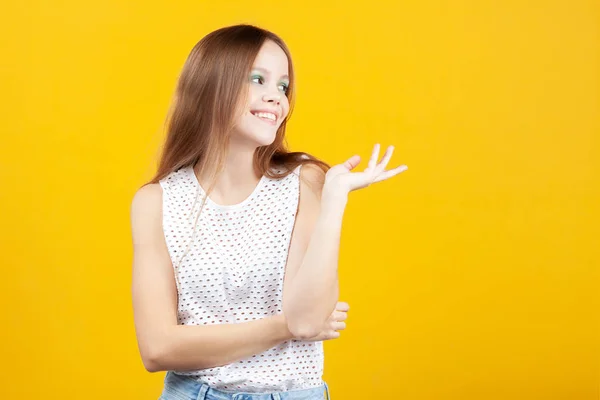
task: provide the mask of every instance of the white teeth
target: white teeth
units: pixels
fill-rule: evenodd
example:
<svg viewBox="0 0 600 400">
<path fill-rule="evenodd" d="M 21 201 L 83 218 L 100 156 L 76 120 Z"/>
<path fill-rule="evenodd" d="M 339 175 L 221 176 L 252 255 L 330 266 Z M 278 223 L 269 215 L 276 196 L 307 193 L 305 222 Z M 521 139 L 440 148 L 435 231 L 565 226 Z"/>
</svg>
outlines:
<svg viewBox="0 0 600 400">
<path fill-rule="evenodd" d="M 263 118 L 268 119 L 274 121 L 276 120 L 276 118 L 275 114 L 271 113 L 259 112 L 255 112 L 254 115 L 260 118 Z"/>
</svg>

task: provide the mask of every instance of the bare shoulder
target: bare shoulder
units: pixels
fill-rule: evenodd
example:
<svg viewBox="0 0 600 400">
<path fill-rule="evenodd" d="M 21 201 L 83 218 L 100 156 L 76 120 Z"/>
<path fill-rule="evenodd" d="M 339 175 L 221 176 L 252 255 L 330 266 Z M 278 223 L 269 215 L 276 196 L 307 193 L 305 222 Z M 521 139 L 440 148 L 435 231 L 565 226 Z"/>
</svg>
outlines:
<svg viewBox="0 0 600 400">
<path fill-rule="evenodd" d="M 142 187 L 137 190 L 133 197 L 132 204 L 132 209 L 145 208 L 155 206 L 160 204 L 162 200 L 162 189 L 158 183 L 153 184 L 148 184 Z"/>
<path fill-rule="evenodd" d="M 147 240 L 150 232 L 156 233 L 158 227 L 161 226 L 162 204 L 162 189 L 158 183 L 146 185 L 137 190 L 133 197 L 131 204 L 131 220 L 134 243 Z"/>
<path fill-rule="evenodd" d="M 320 198 L 325 181 L 325 177 L 326 173 L 317 165 L 310 163 L 305 163 L 300 169 L 301 190 L 305 189 L 310 191 L 312 194 L 318 198 Z"/>
</svg>

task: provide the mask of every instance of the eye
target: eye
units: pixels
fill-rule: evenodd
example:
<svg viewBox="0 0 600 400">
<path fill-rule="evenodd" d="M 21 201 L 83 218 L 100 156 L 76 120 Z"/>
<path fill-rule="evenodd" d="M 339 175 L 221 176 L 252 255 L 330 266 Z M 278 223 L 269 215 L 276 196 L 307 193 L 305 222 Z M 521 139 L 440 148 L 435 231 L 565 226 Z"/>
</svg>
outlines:
<svg viewBox="0 0 600 400">
<path fill-rule="evenodd" d="M 260 75 L 252 75 L 250 79 L 252 83 L 257 83 L 261 84 L 264 83 L 264 78 Z M 258 79 L 258 83 L 257 81 Z"/>
<path fill-rule="evenodd" d="M 287 93 L 289 89 L 289 84 L 283 82 L 281 83 L 280 83 L 279 87 L 283 89 L 279 89 L 283 92 L 287 94 Z"/>
</svg>

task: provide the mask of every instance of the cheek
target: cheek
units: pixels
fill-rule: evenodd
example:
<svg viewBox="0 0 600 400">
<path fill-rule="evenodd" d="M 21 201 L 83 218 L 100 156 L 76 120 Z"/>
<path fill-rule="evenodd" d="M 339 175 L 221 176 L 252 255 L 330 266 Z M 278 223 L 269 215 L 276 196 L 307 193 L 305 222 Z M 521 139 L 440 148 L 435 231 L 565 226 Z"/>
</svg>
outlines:
<svg viewBox="0 0 600 400">
<path fill-rule="evenodd" d="M 248 101 L 247 105 L 249 106 L 256 103 L 261 101 L 262 96 L 261 92 L 257 87 L 253 86 L 251 86 L 249 91 L 248 94 Z"/>
<path fill-rule="evenodd" d="M 286 97 L 282 102 L 281 107 L 282 105 L 283 114 L 286 118 L 289 112 L 289 103 Z"/>
</svg>

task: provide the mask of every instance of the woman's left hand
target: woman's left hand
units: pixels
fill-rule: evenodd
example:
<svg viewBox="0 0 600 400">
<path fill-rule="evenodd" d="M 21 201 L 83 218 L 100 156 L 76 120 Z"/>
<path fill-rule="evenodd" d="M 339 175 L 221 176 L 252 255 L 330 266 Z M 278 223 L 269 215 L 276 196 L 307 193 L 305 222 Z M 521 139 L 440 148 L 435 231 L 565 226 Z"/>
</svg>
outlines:
<svg viewBox="0 0 600 400">
<path fill-rule="evenodd" d="M 351 172 L 360 162 L 360 156 L 356 154 L 343 163 L 334 166 L 329 169 L 325 178 L 325 186 L 327 190 L 345 194 L 355 190 L 367 187 L 374 183 L 389 179 L 408 169 L 406 165 L 401 165 L 393 169 L 385 171 L 385 169 L 391 158 L 394 149 L 393 145 L 388 147 L 381 161 L 377 163 L 379 156 L 380 144 L 375 144 L 371 157 L 365 170 L 361 172 Z"/>
</svg>

